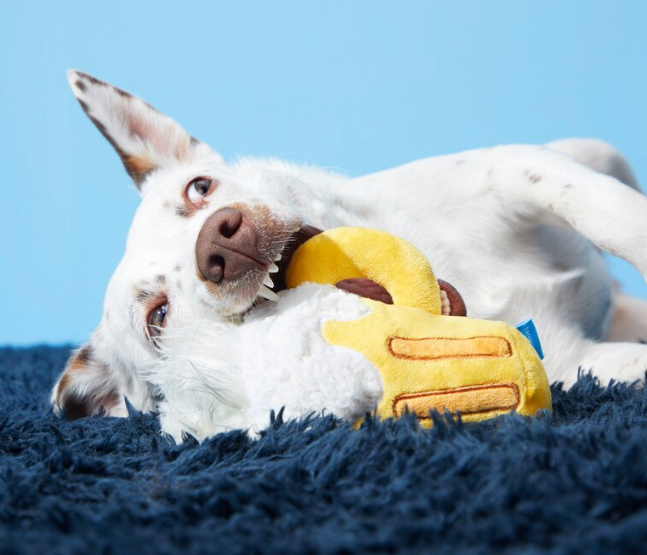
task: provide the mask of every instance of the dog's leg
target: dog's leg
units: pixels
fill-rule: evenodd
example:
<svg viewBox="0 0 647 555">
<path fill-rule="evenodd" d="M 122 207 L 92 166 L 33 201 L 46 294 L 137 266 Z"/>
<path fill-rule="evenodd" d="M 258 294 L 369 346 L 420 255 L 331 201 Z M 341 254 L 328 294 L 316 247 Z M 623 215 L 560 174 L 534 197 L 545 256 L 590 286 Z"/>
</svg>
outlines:
<svg viewBox="0 0 647 555">
<path fill-rule="evenodd" d="M 617 292 L 614 295 L 614 305 L 612 318 L 610 324 L 609 337 L 609 341 L 616 342 L 624 341 L 627 342 L 643 342 L 647 343 L 647 301 Z"/>
<path fill-rule="evenodd" d="M 619 150 L 608 143 L 597 139 L 582 139 L 570 138 L 550 142 L 546 146 L 554 150 L 570 155 L 578 162 L 598 172 L 614 177 L 634 189 L 639 190 L 638 183 L 629 163 Z"/>
<path fill-rule="evenodd" d="M 501 163 L 493 165 L 490 171 L 488 182 L 502 198 L 502 204 L 516 213 L 530 226 L 542 223 L 567 226 L 579 232 L 599 248 L 626 260 L 638 269 L 645 279 L 647 271 L 647 197 L 613 178 L 589 169 L 570 157 L 549 149 L 540 149 L 525 147 L 514 147 L 504 153 Z"/>
<path fill-rule="evenodd" d="M 601 385 L 607 385 L 612 380 L 629 383 L 644 380 L 647 367 L 647 345 L 636 343 L 597 343 L 585 340 L 581 345 L 578 356 L 563 364 L 564 383 L 566 387 L 572 386 L 575 380 L 576 375 L 573 370 L 579 367 L 584 372 L 591 371 L 600 381 Z"/>
<path fill-rule="evenodd" d="M 546 144 L 550 148 L 572 156 L 575 160 L 598 172 L 614 177 L 623 183 L 638 191 L 640 190 L 636 179 L 630 165 L 623 155 L 615 148 L 606 142 L 595 139 L 563 139 Z M 647 302 L 621 293 L 618 285 L 616 285 L 613 298 L 613 311 L 610 324 L 608 340 L 614 342 L 647 342 Z"/>
</svg>

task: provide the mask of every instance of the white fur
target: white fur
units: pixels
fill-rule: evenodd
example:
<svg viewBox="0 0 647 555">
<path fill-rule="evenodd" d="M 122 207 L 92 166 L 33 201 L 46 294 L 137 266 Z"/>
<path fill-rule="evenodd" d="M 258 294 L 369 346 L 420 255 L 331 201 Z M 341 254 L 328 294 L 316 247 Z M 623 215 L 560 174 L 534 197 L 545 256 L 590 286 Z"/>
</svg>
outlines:
<svg viewBox="0 0 647 555">
<path fill-rule="evenodd" d="M 321 324 L 328 319 L 342 320 L 358 318 L 368 313 L 368 307 L 357 297 L 334 288 L 306 284 L 296 289 L 283 292 L 278 303 L 266 303 L 247 317 L 243 325 L 205 320 L 174 329 L 163 341 L 163 355 L 151 368 L 150 381 L 159 387 L 164 399 L 159 406 L 162 428 L 180 441 L 184 431 L 200 439 L 228 429 L 241 428 L 257 432 L 267 427 L 271 410 L 278 411 L 285 406 L 284 417 L 289 418 L 327 411 L 353 422 L 376 406 L 382 392 L 381 380 L 373 366 L 357 352 L 329 345 L 322 337 Z"/>
<path fill-rule="evenodd" d="M 163 385 L 167 395 L 178 396 L 173 409 L 166 407 L 162 420 L 165 428 L 178 437 L 182 428 L 203 437 L 225 426 L 263 426 L 269 410 L 285 403 L 289 416 L 327 409 L 351 418 L 354 399 L 374 399 L 374 383 L 340 398 L 326 394 L 315 359 L 327 346 L 319 344 L 310 360 L 291 360 L 281 346 L 284 332 L 299 337 L 298 328 L 259 311 L 238 328 L 222 318 L 243 312 L 256 302 L 256 293 L 242 290 L 226 298 L 214 298 L 196 274 L 195 241 L 204 221 L 215 211 L 235 203 L 253 210 L 268 210 L 288 227 L 306 221 L 322 229 L 348 224 L 382 229 L 409 240 L 427 255 L 437 275 L 453 284 L 463 294 L 470 316 L 514 323 L 531 316 L 537 325 L 544 348 L 550 381 L 575 382 L 579 366 L 592 370 L 605 384 L 612 378 L 631 381 L 642 378 L 647 362 L 647 346 L 621 341 L 636 338 L 624 330 L 647 330 L 644 312 L 628 310 L 624 300 L 623 322 L 611 343 L 606 342 L 613 313 L 611 279 L 597 248 L 619 255 L 647 276 L 647 198 L 638 192 L 628 164 L 616 150 L 600 141 L 568 140 L 542 146 L 519 145 L 495 147 L 422 160 L 354 179 L 313 168 L 293 165 L 279 160 L 244 159 L 228 164 L 202 143 L 187 145 L 186 134 L 179 126 L 141 102 L 115 93 L 109 85 L 91 83 L 81 74 L 71 73 L 71 82 L 83 81 L 85 92 L 72 86 L 125 151 L 149 157 L 157 167 L 142 184 L 142 202 L 130 230 L 125 255 L 112 277 L 106 294 L 104 316 L 91 341 L 97 359 L 108 371 L 106 379 L 138 408 L 147 410 L 156 406 L 149 379 Z M 163 359 L 144 333 L 147 304 L 134 301 L 136 290 L 144 288 L 166 294 L 170 300 L 165 335 L 178 338 L 177 351 Z M 185 219 L 174 212 L 188 181 L 198 175 L 211 177 L 220 183 L 206 208 Z M 306 400 L 263 381 L 268 365 L 286 380 L 302 379 L 300 391 L 307 390 L 307 379 L 317 386 Z M 134 141 L 118 122 L 143 119 L 152 136 Z M 369 376 L 367 367 L 346 353 L 344 371 Z M 212 357 L 207 346 L 215 336 L 223 347 Z M 210 397 L 217 401 L 209 414 L 192 406 L 204 407 Z M 247 348 L 256 332 L 264 348 Z M 298 320 L 299 307 L 285 304 Z M 201 322 L 193 335 L 185 326 Z M 155 282 L 158 275 L 166 276 L 164 285 Z"/>
</svg>

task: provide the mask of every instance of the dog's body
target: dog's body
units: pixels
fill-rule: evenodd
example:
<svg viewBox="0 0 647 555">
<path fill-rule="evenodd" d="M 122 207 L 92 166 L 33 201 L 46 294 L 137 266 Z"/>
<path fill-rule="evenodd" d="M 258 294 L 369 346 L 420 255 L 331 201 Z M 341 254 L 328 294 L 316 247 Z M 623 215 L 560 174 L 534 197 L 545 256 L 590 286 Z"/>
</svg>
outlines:
<svg viewBox="0 0 647 555">
<path fill-rule="evenodd" d="M 124 396 L 139 410 L 153 409 L 157 403 L 146 373 L 159 357 L 157 333 L 162 325 L 164 335 L 190 321 L 238 319 L 263 297 L 271 297 L 265 286 L 278 256 L 304 222 L 321 229 L 349 225 L 382 229 L 409 240 L 428 256 L 438 276 L 453 283 L 463 296 L 470 316 L 514 323 L 532 316 L 540 332 L 550 381 L 574 382 L 579 368 L 591 369 L 602 381 L 642 379 L 647 364 L 647 346 L 630 341 L 647 336 L 642 302 L 624 297 L 612 298 L 612 281 L 596 247 L 624 258 L 647 276 L 647 198 L 638 192 L 630 169 L 618 151 L 599 141 L 571 140 L 543 146 L 504 146 L 427 159 L 355 179 L 272 160 L 244 160 L 228 165 L 204 144 L 187 135 L 179 126 L 136 98 L 81 73 L 71 72 L 69 81 L 82 106 L 119 153 L 129 173 L 141 189 L 142 201 L 129 234 L 126 252 L 108 287 L 102 321 L 89 343 L 76 352 L 54 390 L 53 401 L 72 418 L 104 410 L 112 415 L 127 415 Z M 227 246 L 232 230 L 255 244 L 253 253 Z M 218 229 L 218 245 L 208 238 Z M 605 342 L 610 334 L 617 342 Z"/>
</svg>

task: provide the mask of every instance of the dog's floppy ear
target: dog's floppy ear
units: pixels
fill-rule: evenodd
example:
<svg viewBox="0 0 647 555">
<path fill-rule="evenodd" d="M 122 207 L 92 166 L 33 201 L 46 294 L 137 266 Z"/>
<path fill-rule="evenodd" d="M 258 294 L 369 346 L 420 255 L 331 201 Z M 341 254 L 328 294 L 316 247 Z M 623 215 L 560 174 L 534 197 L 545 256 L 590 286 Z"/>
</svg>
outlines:
<svg viewBox="0 0 647 555">
<path fill-rule="evenodd" d="M 88 116 L 115 149 L 121 158 L 127 171 L 139 189 L 151 171 L 176 162 L 187 162 L 199 155 L 207 153 L 221 163 L 222 159 L 205 144 L 192 137 L 180 126 L 170 118 L 162 114 L 145 102 L 111 85 L 79 71 L 69 70 L 68 79 L 75 96 Z"/>
<path fill-rule="evenodd" d="M 105 364 L 97 360 L 94 349 L 90 342 L 72 353 L 65 370 L 55 386 L 52 395 L 52 401 L 57 412 L 64 412 L 66 418 L 73 420 L 99 413 L 103 411 L 106 415 L 125 416 L 127 412 L 123 395 L 116 381 Z"/>
</svg>

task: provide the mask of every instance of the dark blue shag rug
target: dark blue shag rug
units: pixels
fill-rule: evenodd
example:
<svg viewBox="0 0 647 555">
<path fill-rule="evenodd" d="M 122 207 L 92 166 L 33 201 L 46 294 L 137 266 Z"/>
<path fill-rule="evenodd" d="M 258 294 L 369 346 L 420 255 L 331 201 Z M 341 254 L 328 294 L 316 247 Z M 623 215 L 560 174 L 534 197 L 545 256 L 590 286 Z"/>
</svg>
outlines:
<svg viewBox="0 0 647 555">
<path fill-rule="evenodd" d="M 279 416 L 259 441 L 251 441 L 243 432 L 224 433 L 199 445 L 193 440 L 178 447 L 161 436 L 154 416 L 134 413 L 129 420 L 96 417 L 67 423 L 52 416 L 48 406 L 49 390 L 70 349 L 67 348 L 0 349 L 0 553 L 122 554 L 267 553 L 291 554 L 428 553 L 449 554 L 512 553 L 516 554 L 647 553 L 647 401 L 644 391 L 622 385 L 602 389 L 586 376 L 568 394 L 554 387 L 555 414 L 530 421 L 514 415 L 472 426 L 439 417 L 433 430 L 421 431 L 412 419 L 382 423 L 370 421 L 359 432 L 328 417 L 284 424 Z"/>
</svg>

